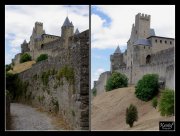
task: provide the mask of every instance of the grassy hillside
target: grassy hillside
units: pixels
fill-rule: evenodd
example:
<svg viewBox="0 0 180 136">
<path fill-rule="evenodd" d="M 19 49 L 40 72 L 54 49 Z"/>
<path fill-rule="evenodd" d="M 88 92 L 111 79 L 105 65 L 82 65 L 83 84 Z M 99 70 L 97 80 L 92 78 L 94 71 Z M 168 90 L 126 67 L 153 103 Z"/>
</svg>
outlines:
<svg viewBox="0 0 180 136">
<path fill-rule="evenodd" d="M 105 92 L 95 97 L 92 102 L 91 107 L 92 105 L 91 114 L 91 126 L 92 130 L 159 130 L 159 121 L 166 121 L 164 120 L 172 121 L 174 120 L 174 116 L 170 117 L 164 117 L 160 116 L 160 112 L 158 112 L 158 108 L 156 109 L 152 107 L 151 102 L 152 101 L 146 102 L 144 102 L 136 98 L 135 94 L 134 93 L 135 89 L 133 85 L 130 87 L 122 88 L 113 90 L 109 92 Z M 131 103 L 137 106 L 138 114 L 139 118 L 137 122 L 135 122 L 133 127 L 131 128 L 126 124 L 125 117 L 126 109 Z"/>
<path fill-rule="evenodd" d="M 18 64 L 13 67 L 13 70 L 8 71 L 11 73 L 15 73 L 13 74 L 18 73 L 19 73 L 32 67 L 33 66 L 31 65 L 36 63 L 36 61 L 30 61 L 26 62 L 23 63 L 19 64 Z"/>
</svg>

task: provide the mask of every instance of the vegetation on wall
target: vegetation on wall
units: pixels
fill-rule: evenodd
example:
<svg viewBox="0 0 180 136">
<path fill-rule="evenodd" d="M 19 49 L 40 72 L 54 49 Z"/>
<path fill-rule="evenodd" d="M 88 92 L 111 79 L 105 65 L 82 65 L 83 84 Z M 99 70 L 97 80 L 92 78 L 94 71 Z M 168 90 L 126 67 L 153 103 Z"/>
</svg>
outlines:
<svg viewBox="0 0 180 136">
<path fill-rule="evenodd" d="M 128 83 L 128 78 L 126 77 L 127 76 L 121 73 L 116 72 L 112 73 L 112 76 L 107 80 L 106 87 L 106 91 L 110 91 L 114 89 L 125 87 L 127 87 Z"/>
<path fill-rule="evenodd" d="M 41 78 L 43 85 L 47 86 L 49 79 L 49 75 L 51 75 L 47 72 L 42 72 Z"/>
<path fill-rule="evenodd" d="M 74 84 L 74 72 L 73 68 L 69 67 L 67 65 L 63 67 L 58 71 L 58 72 L 56 76 L 56 77 L 60 82 L 63 77 L 71 84 Z"/>
<path fill-rule="evenodd" d="M 126 110 L 126 124 L 127 124 L 131 127 L 133 127 L 134 122 L 138 120 L 138 112 L 136 106 L 135 106 L 131 104 Z"/>
<path fill-rule="evenodd" d="M 27 53 L 25 53 L 21 55 L 20 58 L 20 63 L 24 63 L 25 62 L 33 60 L 32 59 L 30 55 Z"/>
<path fill-rule="evenodd" d="M 165 89 L 163 92 L 162 90 L 162 94 L 160 99 L 159 110 L 162 116 L 166 116 L 173 115 L 174 113 L 174 102 L 175 104 L 174 97 L 174 91 L 170 89 Z"/>
<path fill-rule="evenodd" d="M 56 114 L 59 110 L 59 104 L 57 99 L 56 101 L 53 97 L 51 100 L 51 103 L 53 104 Z"/>
<path fill-rule="evenodd" d="M 143 76 L 142 79 L 140 79 L 135 87 L 135 93 L 136 97 L 144 101 L 148 101 L 152 99 L 155 95 L 157 95 L 159 87 L 158 82 L 158 75 L 156 74 L 147 74 Z"/>
<path fill-rule="evenodd" d="M 42 72 L 41 76 L 41 80 L 43 83 L 43 85 L 47 86 L 48 85 L 49 77 L 50 75 L 54 75 L 58 73 L 57 72 L 55 69 L 50 69 L 47 71 Z M 35 76 L 35 75 L 34 74 L 34 76 Z"/>
<path fill-rule="evenodd" d="M 41 54 L 38 58 L 37 56 L 36 62 L 38 62 L 48 59 L 48 55 L 46 54 Z"/>
<path fill-rule="evenodd" d="M 12 97 L 12 100 L 17 100 L 17 99 L 21 98 L 21 97 L 26 95 L 27 88 L 29 84 L 29 82 L 25 81 L 24 83 L 23 81 L 19 79 L 17 74 L 6 73 L 6 89 L 8 90 Z"/>
</svg>

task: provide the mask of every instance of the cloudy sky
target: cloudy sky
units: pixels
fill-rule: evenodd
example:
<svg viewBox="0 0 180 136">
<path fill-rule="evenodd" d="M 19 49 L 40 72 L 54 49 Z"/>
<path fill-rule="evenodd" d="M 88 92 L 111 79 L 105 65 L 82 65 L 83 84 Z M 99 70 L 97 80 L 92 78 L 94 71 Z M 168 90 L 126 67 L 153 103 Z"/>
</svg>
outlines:
<svg viewBox="0 0 180 136">
<path fill-rule="evenodd" d="M 114 53 L 114 52 L 118 44 L 123 52 L 126 48 L 126 44 L 130 36 L 132 25 L 135 21 L 135 15 L 139 13 L 143 13 L 146 14 L 151 15 L 151 28 L 154 28 L 156 36 L 161 36 L 175 38 L 175 6 L 171 5 L 172 6 L 166 5 L 148 5 L 150 6 L 144 5 L 139 6 L 137 5 L 120 5 L 122 6 L 116 5 L 99 5 L 97 6 L 95 5 L 91 7 L 91 43 L 91 49 L 92 47 L 91 54 L 91 88 L 94 80 L 97 80 L 101 72 L 108 71 L 110 70 L 110 54 Z"/>
<path fill-rule="evenodd" d="M 77 26 L 80 32 L 81 32 L 87 29 L 89 29 L 89 6 L 78 5 L 70 6 L 61 6 L 55 5 L 47 6 L 31 5 L 33 6 L 17 5 L 8 5 L 6 6 L 5 7 L 5 63 L 7 64 L 11 63 L 11 59 L 14 58 L 15 54 L 20 53 L 21 49 L 20 47 L 21 43 L 26 39 L 28 43 L 29 42 L 31 34 L 32 34 L 32 30 L 36 21 L 41 22 L 43 22 L 43 26 L 46 33 L 49 34 L 56 35 L 60 36 L 61 32 L 61 27 L 67 15 L 68 15 L 69 18 L 73 23 L 76 30 Z"/>
</svg>

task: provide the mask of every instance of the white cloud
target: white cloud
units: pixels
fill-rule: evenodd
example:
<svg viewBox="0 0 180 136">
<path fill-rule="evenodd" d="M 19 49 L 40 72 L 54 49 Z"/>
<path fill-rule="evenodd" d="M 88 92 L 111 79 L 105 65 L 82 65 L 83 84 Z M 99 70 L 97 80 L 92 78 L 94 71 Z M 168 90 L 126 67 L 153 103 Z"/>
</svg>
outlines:
<svg viewBox="0 0 180 136">
<path fill-rule="evenodd" d="M 20 51 L 20 46 L 24 40 L 25 38 L 27 41 L 27 43 L 30 39 L 30 37 L 32 33 L 32 30 L 36 21 L 41 22 L 43 22 L 43 27 L 47 34 L 58 35 L 60 36 L 61 32 L 61 27 L 66 17 L 68 15 L 69 18 L 73 23 L 76 30 L 77 26 L 80 32 L 89 29 L 89 6 L 87 5 L 82 5 L 78 6 L 76 5 L 67 7 L 69 6 L 49 5 L 51 6 L 45 5 L 41 6 L 37 5 L 28 5 L 30 6 L 24 5 L 6 5 L 5 8 L 5 37 L 7 41 L 5 42 L 9 44 L 4 46 L 8 46 L 11 48 L 15 48 Z M 9 59 L 13 59 L 10 57 L 16 55 L 14 54 L 5 58 Z M 10 53 L 11 52 L 7 51 L 6 55 Z M 68 10 L 68 14 L 67 15 L 67 10 Z"/>
<path fill-rule="evenodd" d="M 135 5 L 99 5 L 98 4 L 97 9 L 107 15 L 112 21 L 109 27 L 104 27 L 103 24 L 106 21 L 96 14 L 92 14 L 91 17 L 92 22 L 91 20 L 92 27 L 91 25 L 92 40 L 91 47 L 94 48 L 104 49 L 107 48 L 116 48 L 118 44 L 122 45 L 126 44 L 130 36 L 132 25 L 135 21 L 135 15 L 139 13 L 143 13 L 151 15 L 151 28 L 154 28 L 155 30 L 156 35 L 161 36 L 170 37 L 174 38 L 175 36 L 175 6 L 171 5 L 139 5 L 141 6 Z"/>
</svg>

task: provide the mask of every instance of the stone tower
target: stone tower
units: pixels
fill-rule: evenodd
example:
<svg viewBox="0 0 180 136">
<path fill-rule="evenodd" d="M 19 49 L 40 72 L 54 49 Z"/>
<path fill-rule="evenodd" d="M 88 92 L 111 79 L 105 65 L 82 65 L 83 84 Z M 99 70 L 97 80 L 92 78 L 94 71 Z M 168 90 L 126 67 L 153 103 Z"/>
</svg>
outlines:
<svg viewBox="0 0 180 136">
<path fill-rule="evenodd" d="M 28 44 L 25 39 L 24 41 L 21 45 L 21 51 L 22 53 L 29 52 L 30 51 L 28 47 Z"/>
<path fill-rule="evenodd" d="M 61 28 L 61 37 L 65 39 L 69 39 L 67 38 L 70 37 L 74 35 L 74 27 L 72 23 L 73 22 L 70 22 L 68 17 L 67 16 Z"/>
<path fill-rule="evenodd" d="M 45 32 L 43 29 L 43 23 L 39 22 L 35 22 L 35 27 L 33 29 L 32 36 L 31 34 L 30 40 L 30 44 L 29 45 L 30 51 L 33 51 L 35 49 L 36 43 L 37 41 L 41 39 L 41 35 L 46 33 Z"/>
<path fill-rule="evenodd" d="M 115 51 L 114 54 L 113 53 L 110 57 L 111 65 L 111 72 L 115 71 L 116 70 L 117 70 L 124 65 L 123 60 L 123 54 L 122 54 L 120 49 L 119 46 L 118 46 Z"/>
<path fill-rule="evenodd" d="M 148 41 L 144 40 L 147 38 L 151 35 L 150 22 L 150 15 L 138 13 L 135 17 L 135 24 L 132 25 L 131 35 L 130 38 L 127 43 L 127 67 L 131 67 L 134 63 L 133 64 L 134 49 L 134 45 L 137 44 L 137 41 L 144 42 L 148 44 L 149 44 Z"/>
</svg>

